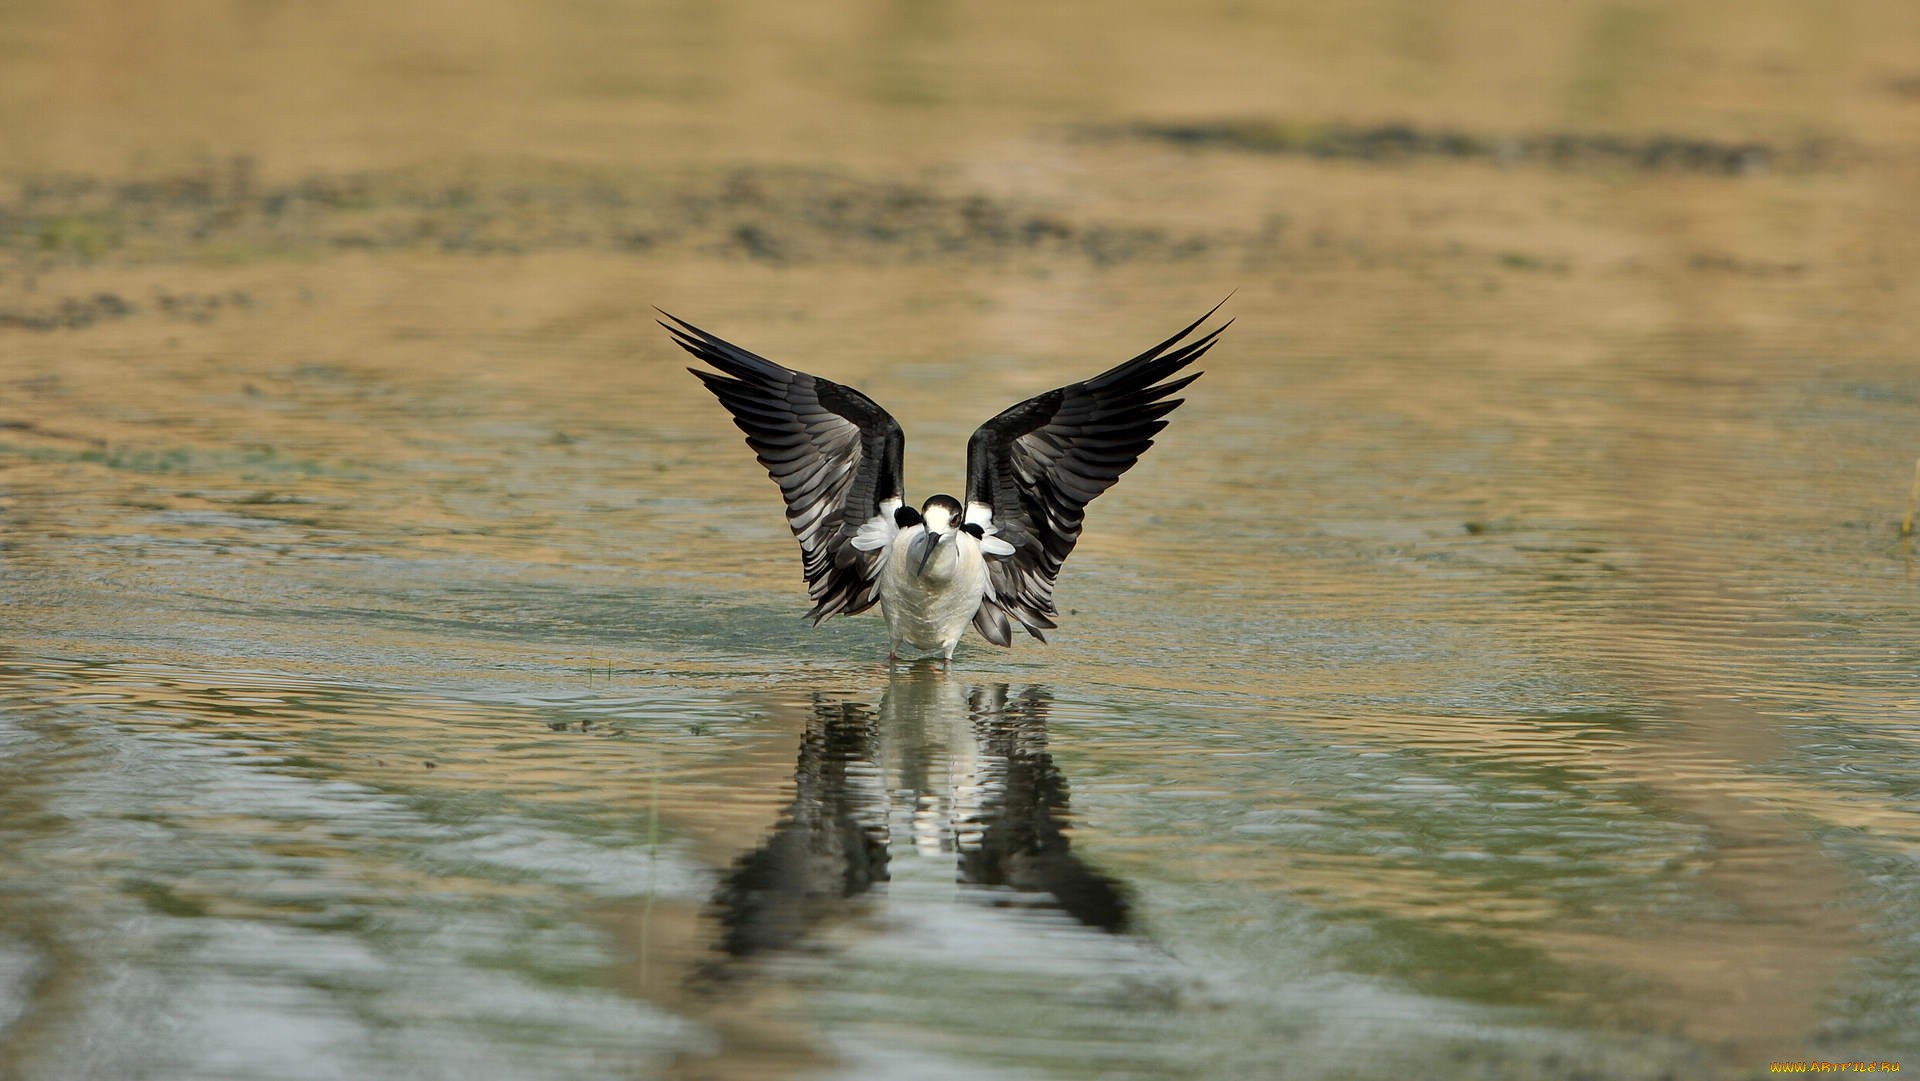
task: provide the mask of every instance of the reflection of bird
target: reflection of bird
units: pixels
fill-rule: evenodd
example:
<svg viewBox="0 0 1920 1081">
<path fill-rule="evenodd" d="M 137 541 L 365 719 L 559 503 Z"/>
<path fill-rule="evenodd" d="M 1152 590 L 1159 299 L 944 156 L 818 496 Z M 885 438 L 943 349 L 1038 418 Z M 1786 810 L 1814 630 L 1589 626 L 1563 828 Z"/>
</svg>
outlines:
<svg viewBox="0 0 1920 1081">
<path fill-rule="evenodd" d="M 978 897 L 998 905 L 1035 904 L 1058 908 L 1086 926 L 1122 932 L 1130 920 L 1126 886 L 1089 866 L 1069 848 L 1068 786 L 1046 749 L 1050 694 L 1036 686 L 1011 699 L 1005 683 L 964 689 L 935 672 L 920 670 L 890 684 L 878 707 L 817 694 L 802 730 L 792 801 L 761 845 L 736 860 L 714 894 L 722 951 L 735 958 L 795 948 L 817 927 L 849 912 L 860 897 L 892 878 L 896 859 L 957 859 L 956 880 L 986 888 Z"/>
<path fill-rule="evenodd" d="M 1183 344 L 1217 307 L 1164 342 L 1097 376 L 1029 398 L 981 425 L 969 440 L 965 502 L 935 494 L 916 511 L 905 505 L 902 465 L 904 437 L 893 416 L 857 390 L 775 364 L 669 315 L 665 325 L 678 344 L 722 373 L 690 368 L 726 406 L 782 492 L 791 529 L 801 544 L 815 623 L 834 615 L 860 613 L 879 601 L 888 624 L 893 660 L 904 646 L 950 659 L 969 622 L 994 645 L 1009 645 L 1014 622 L 1038 639 L 1055 624 L 1054 579 L 1079 538 L 1086 506 L 1138 460 L 1181 399 L 1169 398 L 1199 375 L 1170 378 L 1209 350 L 1226 324 Z"/>
</svg>

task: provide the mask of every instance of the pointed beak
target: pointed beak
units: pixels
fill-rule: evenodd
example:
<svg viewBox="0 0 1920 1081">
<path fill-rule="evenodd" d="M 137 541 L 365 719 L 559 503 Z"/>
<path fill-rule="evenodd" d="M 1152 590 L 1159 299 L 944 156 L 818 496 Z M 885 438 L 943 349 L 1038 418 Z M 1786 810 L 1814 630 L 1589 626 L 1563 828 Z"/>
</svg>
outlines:
<svg viewBox="0 0 1920 1081">
<path fill-rule="evenodd" d="M 936 551 L 941 538 L 940 534 L 929 530 L 926 534 L 927 542 L 924 552 L 915 569 L 915 577 L 920 576 Z"/>
</svg>

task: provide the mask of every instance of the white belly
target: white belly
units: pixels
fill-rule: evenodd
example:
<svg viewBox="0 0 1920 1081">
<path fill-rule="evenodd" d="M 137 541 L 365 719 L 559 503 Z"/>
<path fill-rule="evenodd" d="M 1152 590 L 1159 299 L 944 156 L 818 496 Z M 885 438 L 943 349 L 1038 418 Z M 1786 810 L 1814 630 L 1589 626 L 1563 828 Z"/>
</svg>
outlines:
<svg viewBox="0 0 1920 1081">
<path fill-rule="evenodd" d="M 975 538 L 960 532 L 950 544 L 942 544 L 920 574 L 914 573 L 921 560 L 914 543 L 925 535 L 924 528 L 917 526 L 903 530 L 895 537 L 880 578 L 880 603 L 896 648 L 901 642 L 918 650 L 940 651 L 950 656 L 978 609 L 987 588 L 986 565 Z"/>
</svg>

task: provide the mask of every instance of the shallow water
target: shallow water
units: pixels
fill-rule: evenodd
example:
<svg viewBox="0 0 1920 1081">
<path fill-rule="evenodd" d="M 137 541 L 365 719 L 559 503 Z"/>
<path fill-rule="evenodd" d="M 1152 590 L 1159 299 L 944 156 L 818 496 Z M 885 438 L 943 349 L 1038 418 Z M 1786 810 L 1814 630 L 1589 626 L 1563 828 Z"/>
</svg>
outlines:
<svg viewBox="0 0 1920 1081">
<path fill-rule="evenodd" d="M 0 327 L 0 1078 L 1140 1077 L 1745 1077 L 1779 1061 L 1920 1061 L 1920 636 L 1912 555 L 1898 531 L 1920 446 L 1919 253 L 1904 226 L 1915 175 L 1901 9 L 1868 4 L 1789 65 L 1803 22 L 1768 6 L 1728 45 L 1709 5 L 1670 20 L 1582 4 L 1524 28 L 1499 77 L 1553 93 L 1490 97 L 1483 54 L 1439 48 L 1499 13 L 1468 4 L 1443 16 L 1148 12 L 1028 51 L 1062 27 L 1031 13 L 1011 44 L 932 8 L 880 18 L 846 69 L 819 66 L 820 27 L 780 34 L 680 10 L 642 42 L 587 5 L 552 16 L 536 49 L 515 16 L 488 8 L 450 37 L 401 8 L 361 69 L 319 62 L 344 26 L 298 11 L 216 11 L 212 67 L 191 20 L 157 7 L 129 52 L 53 8 L 0 15 L 26 60 L 0 73 L 9 197 Z M 1154 451 L 1098 504 L 1060 583 L 1060 633 L 1004 652 L 970 639 L 951 670 L 887 666 L 877 617 L 806 627 L 798 563 L 771 486 L 650 316 L 652 302 L 762 353 L 861 387 L 903 421 L 910 494 L 956 489 L 966 434 L 1007 403 L 1128 357 L 1232 291 L 1230 328 Z M 225 112 L 236 79 L 305 127 Z M 1742 93 L 1782 111 L 1774 126 L 1716 111 Z M 382 121 L 356 129 L 318 100 L 328 89 Z M 1654 153 L 1689 132 L 1711 168 Z M 1154 60 L 1193 84 L 1119 79 Z M 1843 81 L 1856 51 L 1889 75 Z M 1154 138 L 1169 116 L 1207 138 Z M 760 59 L 723 87 L 715 62 Z"/>
</svg>

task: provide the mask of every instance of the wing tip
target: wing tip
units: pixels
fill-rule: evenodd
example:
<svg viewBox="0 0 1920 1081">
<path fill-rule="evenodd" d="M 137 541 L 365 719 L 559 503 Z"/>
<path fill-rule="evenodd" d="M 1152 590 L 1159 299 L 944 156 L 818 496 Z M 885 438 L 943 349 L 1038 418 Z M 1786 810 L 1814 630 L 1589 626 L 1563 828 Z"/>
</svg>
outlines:
<svg viewBox="0 0 1920 1081">
<path fill-rule="evenodd" d="M 1163 350 L 1185 338 L 1217 313 L 1239 291 L 1237 286 L 1201 316 L 1160 346 L 1155 352 Z M 1209 340 L 1216 337 L 1234 322 L 1237 316 L 1229 316 L 1221 326 L 1209 332 L 1205 339 Z"/>
</svg>

